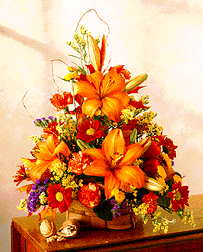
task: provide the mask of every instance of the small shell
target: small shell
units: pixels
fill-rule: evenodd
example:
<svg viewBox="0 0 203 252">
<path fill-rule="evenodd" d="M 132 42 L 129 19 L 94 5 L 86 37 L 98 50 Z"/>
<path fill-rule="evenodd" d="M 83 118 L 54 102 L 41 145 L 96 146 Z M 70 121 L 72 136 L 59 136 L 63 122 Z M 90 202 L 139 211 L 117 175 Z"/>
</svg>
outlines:
<svg viewBox="0 0 203 252">
<path fill-rule="evenodd" d="M 72 238 L 76 236 L 78 233 L 80 226 L 78 221 L 74 220 L 68 220 L 64 222 L 62 227 L 58 230 L 57 234 L 60 236 L 68 238 Z"/>
<path fill-rule="evenodd" d="M 53 221 L 47 220 L 43 220 L 41 223 L 40 227 L 40 231 L 43 236 L 46 237 L 46 238 L 51 236 L 55 234 L 56 232 L 56 228 Z"/>
</svg>

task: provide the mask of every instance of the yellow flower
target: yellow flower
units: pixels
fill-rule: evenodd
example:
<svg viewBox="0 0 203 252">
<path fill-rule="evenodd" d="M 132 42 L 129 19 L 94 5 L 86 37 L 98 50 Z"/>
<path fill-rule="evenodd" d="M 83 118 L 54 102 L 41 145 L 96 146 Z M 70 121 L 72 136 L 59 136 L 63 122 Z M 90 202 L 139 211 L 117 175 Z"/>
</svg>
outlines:
<svg viewBox="0 0 203 252">
<path fill-rule="evenodd" d="M 115 200 L 119 203 L 123 202 L 125 198 L 125 193 L 121 191 L 119 191 L 118 194 L 115 195 Z"/>
<path fill-rule="evenodd" d="M 68 81 L 72 79 L 80 78 L 80 77 L 77 72 L 71 72 L 67 74 L 64 78 L 67 82 Z"/>
</svg>

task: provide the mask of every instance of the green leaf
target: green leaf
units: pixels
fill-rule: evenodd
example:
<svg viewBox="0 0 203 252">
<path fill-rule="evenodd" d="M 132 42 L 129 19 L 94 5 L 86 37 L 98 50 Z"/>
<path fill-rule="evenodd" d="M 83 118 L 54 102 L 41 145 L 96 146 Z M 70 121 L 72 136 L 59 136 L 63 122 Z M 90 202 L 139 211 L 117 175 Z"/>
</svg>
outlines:
<svg viewBox="0 0 203 252">
<path fill-rule="evenodd" d="M 131 144 L 135 143 L 135 139 L 137 138 L 137 130 L 135 127 L 133 131 L 130 135 L 130 140 Z"/>
<path fill-rule="evenodd" d="M 170 205 L 170 199 L 169 198 L 165 196 L 162 196 L 158 198 L 157 201 L 159 205 L 160 206 L 164 208 L 168 208 Z"/>
<path fill-rule="evenodd" d="M 172 190 L 172 186 L 174 183 L 174 179 L 172 177 L 170 180 L 166 181 L 166 183 L 169 187 L 170 190 Z"/>
<path fill-rule="evenodd" d="M 112 207 L 109 201 L 107 200 L 105 200 L 101 202 L 100 205 L 96 206 L 93 210 L 97 216 L 98 217 L 103 220 L 108 221 L 112 221 L 113 217 L 113 215 L 111 211 Z"/>
</svg>

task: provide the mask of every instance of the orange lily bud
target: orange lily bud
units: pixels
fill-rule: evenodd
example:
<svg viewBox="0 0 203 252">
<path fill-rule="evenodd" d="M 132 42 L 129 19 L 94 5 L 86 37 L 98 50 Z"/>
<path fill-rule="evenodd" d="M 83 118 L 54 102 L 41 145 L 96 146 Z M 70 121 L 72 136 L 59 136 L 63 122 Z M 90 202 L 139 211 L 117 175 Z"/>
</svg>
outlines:
<svg viewBox="0 0 203 252">
<path fill-rule="evenodd" d="M 91 64 L 97 72 L 98 71 L 101 69 L 101 55 L 100 50 L 97 44 L 94 39 L 91 35 L 88 35 L 87 38 L 87 50 L 89 59 Z"/>
<path fill-rule="evenodd" d="M 134 89 L 142 83 L 148 78 L 148 76 L 145 72 L 144 74 L 141 74 L 126 82 L 126 86 L 124 90 L 126 92 L 128 92 Z"/>
<path fill-rule="evenodd" d="M 102 40 L 101 49 L 100 53 L 101 51 L 100 57 L 101 55 L 101 64 L 100 71 L 102 67 L 103 67 L 106 53 L 106 39 L 104 35 L 103 34 Z"/>
<path fill-rule="evenodd" d="M 167 175 L 166 181 L 172 178 L 175 174 L 175 172 L 173 168 L 172 169 L 172 164 L 171 160 L 168 156 L 167 154 L 163 153 L 161 153 L 161 158 L 165 161 L 166 165 L 165 167 L 164 165 L 165 171 Z"/>
<path fill-rule="evenodd" d="M 151 144 L 151 142 L 152 142 L 150 137 L 146 137 L 148 138 L 142 139 L 137 143 L 143 146 L 144 148 L 142 154 L 144 154 L 147 150 Z"/>
<path fill-rule="evenodd" d="M 160 191 L 164 189 L 164 186 L 154 179 L 149 177 L 146 177 L 146 179 L 143 187 L 146 189 L 150 190 L 151 191 Z"/>
</svg>

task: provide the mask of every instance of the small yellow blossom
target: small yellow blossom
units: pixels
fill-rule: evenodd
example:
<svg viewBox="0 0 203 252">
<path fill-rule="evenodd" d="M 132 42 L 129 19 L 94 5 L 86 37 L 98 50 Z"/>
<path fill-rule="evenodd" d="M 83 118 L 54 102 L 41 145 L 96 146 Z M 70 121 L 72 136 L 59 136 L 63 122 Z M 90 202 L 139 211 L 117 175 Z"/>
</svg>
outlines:
<svg viewBox="0 0 203 252">
<path fill-rule="evenodd" d="M 35 144 L 43 140 L 44 138 L 43 139 L 42 135 L 38 135 L 40 136 L 30 136 L 29 138 L 32 142 L 33 140 L 34 145 Z"/>
<path fill-rule="evenodd" d="M 19 211 L 23 211 L 27 212 L 27 199 L 21 199 L 20 204 L 21 205 L 17 206 L 17 210 Z"/>
<path fill-rule="evenodd" d="M 64 78 L 66 81 L 70 81 L 71 79 L 75 79 L 80 77 L 77 72 L 71 72 L 67 74 Z"/>
<path fill-rule="evenodd" d="M 47 197 L 45 192 L 42 192 L 39 197 L 40 203 L 41 205 L 45 205 L 47 202 Z"/>
</svg>

